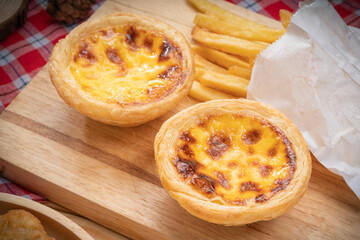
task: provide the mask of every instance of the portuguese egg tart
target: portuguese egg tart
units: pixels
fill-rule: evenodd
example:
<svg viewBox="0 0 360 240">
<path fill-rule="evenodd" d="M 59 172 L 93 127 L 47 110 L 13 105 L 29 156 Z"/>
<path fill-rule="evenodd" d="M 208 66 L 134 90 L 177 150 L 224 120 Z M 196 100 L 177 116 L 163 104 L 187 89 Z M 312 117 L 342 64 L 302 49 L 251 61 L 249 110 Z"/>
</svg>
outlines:
<svg viewBox="0 0 360 240">
<path fill-rule="evenodd" d="M 204 220 L 218 224 L 231 225 L 241 225 L 263 220 L 269 220 L 283 214 L 296 204 L 306 191 L 311 173 L 311 157 L 306 142 L 297 128 L 285 115 L 271 107 L 256 101 L 233 99 L 211 101 L 195 105 L 176 114 L 164 123 L 156 136 L 155 143 L 155 155 L 158 172 L 163 186 L 180 205 L 192 214 Z"/>
<path fill-rule="evenodd" d="M 182 34 L 170 26 L 158 20 L 140 15 L 120 13 L 85 22 L 70 32 L 65 39 L 59 41 L 53 49 L 50 60 L 49 71 L 52 82 L 61 98 L 68 104 L 82 113 L 96 120 L 113 125 L 124 126 L 135 126 L 156 118 L 173 108 L 186 96 L 191 87 L 194 73 L 194 66 L 192 53 L 189 44 Z"/>
</svg>

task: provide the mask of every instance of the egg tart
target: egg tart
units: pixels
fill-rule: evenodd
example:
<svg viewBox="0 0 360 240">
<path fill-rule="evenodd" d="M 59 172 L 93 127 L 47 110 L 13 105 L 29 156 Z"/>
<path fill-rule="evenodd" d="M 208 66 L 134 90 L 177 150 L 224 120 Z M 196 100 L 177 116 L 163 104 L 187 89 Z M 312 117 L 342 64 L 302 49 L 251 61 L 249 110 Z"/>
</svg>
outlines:
<svg viewBox="0 0 360 240">
<path fill-rule="evenodd" d="M 65 102 L 82 113 L 96 120 L 113 125 L 124 126 L 135 126 L 156 118 L 173 108 L 186 96 L 192 85 L 194 70 L 193 57 L 189 44 L 182 34 L 170 26 L 158 20 L 140 15 L 120 13 L 85 22 L 70 32 L 65 39 L 59 41 L 53 49 L 50 60 L 49 71 L 52 81 L 58 93 Z"/>
<path fill-rule="evenodd" d="M 155 155 L 158 172 L 163 186 L 180 205 L 192 214 L 204 220 L 218 224 L 231 225 L 241 225 L 263 220 L 269 220 L 283 214 L 298 202 L 305 192 L 311 175 L 311 158 L 306 142 L 297 128 L 285 115 L 271 107 L 256 101 L 233 99 L 211 101 L 195 105 L 176 114 L 164 123 L 156 136 L 155 143 Z"/>
</svg>

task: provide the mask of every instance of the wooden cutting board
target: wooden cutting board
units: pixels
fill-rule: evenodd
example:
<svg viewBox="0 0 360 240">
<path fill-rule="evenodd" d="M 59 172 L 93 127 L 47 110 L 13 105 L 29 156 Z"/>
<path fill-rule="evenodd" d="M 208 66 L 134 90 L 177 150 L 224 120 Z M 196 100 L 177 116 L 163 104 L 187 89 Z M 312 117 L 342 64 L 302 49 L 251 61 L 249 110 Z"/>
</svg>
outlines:
<svg viewBox="0 0 360 240">
<path fill-rule="evenodd" d="M 194 99 L 187 98 L 175 109 L 160 118 L 138 127 L 130 128 L 123 128 L 106 125 L 87 118 L 68 106 L 60 98 L 51 84 L 46 65 L 24 90 L 19 95 L 0 117 L 0 168 L 3 176 L 49 199 L 120 233 L 136 239 L 328 239 L 360 239 L 360 201 L 340 177 L 330 172 L 314 159 L 313 164 L 313 171 L 308 191 L 296 206 L 284 215 L 276 219 L 238 227 L 227 227 L 205 222 L 192 216 L 179 206 L 162 187 L 157 175 L 153 150 L 153 140 L 162 123 L 178 111 L 197 103 Z M 112 0 L 104 3 L 93 17 L 115 12 L 134 12 L 156 17 L 172 25 L 183 33 L 189 40 L 195 14 L 195 10 L 184 1 L 172 0 L 140 0 L 124 1 Z M 280 23 L 223 1 L 218 1 L 218 4 L 245 17 L 273 27 L 280 27 Z"/>
</svg>

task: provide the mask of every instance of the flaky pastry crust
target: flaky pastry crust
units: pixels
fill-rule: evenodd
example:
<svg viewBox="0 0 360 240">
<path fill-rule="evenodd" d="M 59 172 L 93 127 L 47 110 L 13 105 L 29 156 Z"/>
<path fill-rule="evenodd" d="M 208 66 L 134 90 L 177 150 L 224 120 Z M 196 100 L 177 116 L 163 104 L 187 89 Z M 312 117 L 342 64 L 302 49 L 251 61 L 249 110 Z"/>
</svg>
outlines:
<svg viewBox="0 0 360 240">
<path fill-rule="evenodd" d="M 61 98 L 69 105 L 91 118 L 108 124 L 120 126 L 134 126 L 142 124 L 158 117 L 175 107 L 187 94 L 191 87 L 193 79 L 194 71 L 193 56 L 189 45 L 184 36 L 172 27 L 158 20 L 148 17 L 135 14 L 123 13 L 119 13 L 102 17 L 94 20 L 90 20 L 82 24 L 70 32 L 65 39 L 59 41 L 54 48 L 52 52 L 49 64 L 49 71 L 52 82 Z M 75 47 L 79 45 L 79 42 L 91 33 L 109 27 L 122 25 L 123 24 L 131 24 L 142 28 L 148 29 L 153 32 L 159 32 L 175 43 L 180 50 L 182 55 L 182 74 L 185 76 L 182 82 L 176 89 L 166 96 L 154 101 L 143 104 L 131 104 L 109 103 L 96 99 L 84 91 L 71 73 L 69 65 L 73 58 L 72 54 Z"/>
<path fill-rule="evenodd" d="M 307 188 L 311 173 L 311 158 L 307 144 L 296 126 L 283 114 L 277 110 L 269 106 L 259 102 L 247 100 L 233 99 L 226 100 L 217 100 L 195 105 L 178 113 L 169 119 L 164 123 L 156 136 L 154 147 L 155 147 L 155 155 L 158 172 L 163 186 L 180 205 L 192 214 L 204 220 L 214 223 L 226 225 L 241 225 L 263 220 L 270 220 L 283 214 L 296 204 L 304 194 Z M 250 203 L 243 205 L 239 205 L 227 204 L 218 197 L 210 198 L 198 191 L 190 184 L 185 183 L 183 178 L 174 165 L 174 159 L 176 155 L 176 142 L 180 133 L 186 130 L 204 116 L 214 114 L 242 114 L 266 120 L 282 131 L 290 142 L 296 157 L 296 169 L 289 184 L 284 190 L 278 192 L 266 201 L 259 203 Z"/>
</svg>

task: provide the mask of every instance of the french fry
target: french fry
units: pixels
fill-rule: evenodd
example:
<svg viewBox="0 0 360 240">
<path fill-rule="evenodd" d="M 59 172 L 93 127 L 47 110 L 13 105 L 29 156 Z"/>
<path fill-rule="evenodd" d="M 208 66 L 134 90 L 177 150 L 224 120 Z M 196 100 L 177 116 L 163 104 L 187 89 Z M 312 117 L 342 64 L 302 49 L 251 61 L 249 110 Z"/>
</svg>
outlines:
<svg viewBox="0 0 360 240">
<path fill-rule="evenodd" d="M 195 66 L 195 77 L 194 75 L 195 80 L 200 78 L 204 72 L 205 71 L 200 70 L 204 68 L 197 66 Z"/>
<path fill-rule="evenodd" d="M 227 71 L 227 70 L 219 66 L 208 61 L 202 57 L 196 54 L 195 54 L 194 58 L 195 62 L 195 67 L 198 68 L 200 67 L 201 68 L 212 70 L 216 72 L 217 72 L 225 74 L 229 73 Z"/>
<path fill-rule="evenodd" d="M 282 24 L 284 28 L 287 28 L 291 20 L 292 15 L 293 15 L 290 11 L 283 9 L 282 8 L 279 12 L 280 17 L 281 21 Z"/>
<path fill-rule="evenodd" d="M 244 60 L 239 58 L 239 57 L 210 48 L 204 46 L 192 45 L 192 50 L 197 54 L 204 58 L 225 68 L 229 68 L 231 66 L 237 66 L 245 68 L 250 68 L 250 64 Z"/>
<path fill-rule="evenodd" d="M 253 58 L 249 60 L 250 65 L 250 69 L 252 69 L 255 63 L 256 59 L 257 58 Z"/>
<path fill-rule="evenodd" d="M 212 32 L 250 40 L 262 41 L 266 42 L 271 43 L 278 39 L 282 35 L 283 31 L 280 35 L 278 33 L 274 34 L 274 31 L 268 31 L 268 28 L 261 27 L 261 28 L 256 27 L 252 27 L 247 24 L 236 24 L 230 23 L 221 19 L 214 15 L 198 13 L 194 19 L 194 22 L 197 26 L 208 29 Z"/>
<path fill-rule="evenodd" d="M 235 98 L 234 96 L 221 92 L 218 91 L 208 87 L 202 86 L 199 82 L 195 81 L 194 81 L 191 89 L 189 93 L 190 96 L 196 99 L 201 101 L 205 101 L 221 99 L 226 99 Z"/>
<path fill-rule="evenodd" d="M 229 74 L 228 71 L 212 63 L 197 55 L 195 55 L 196 77 L 194 78 L 199 77 L 205 73 L 208 73 L 212 75 L 216 76 L 222 79 L 232 78 L 245 84 L 249 84 L 249 79 L 242 78 L 234 75 Z M 200 64 L 196 64 L 200 62 Z"/>
<path fill-rule="evenodd" d="M 197 72 L 198 71 L 202 71 L 201 76 L 197 79 L 203 86 L 207 87 L 238 97 L 246 97 L 247 92 L 247 88 L 249 81 L 247 80 L 234 75 L 217 73 L 210 70 L 206 70 L 202 68 L 198 68 Z"/>
<path fill-rule="evenodd" d="M 214 4 L 206 0 L 188 0 L 193 6 L 201 12 L 204 13 L 209 13 L 214 15 L 223 20 L 236 25 L 243 26 L 248 26 L 249 28 L 258 29 L 264 32 L 272 33 L 273 35 L 277 35 L 277 38 L 281 36 L 285 31 L 284 29 L 274 29 L 249 20 L 241 17 Z"/>
<path fill-rule="evenodd" d="M 251 72 L 250 68 L 245 68 L 237 66 L 232 66 L 228 68 L 228 73 L 234 75 L 247 79 L 250 79 L 251 77 Z"/>
<path fill-rule="evenodd" d="M 263 47 L 264 48 L 265 48 L 271 44 L 265 42 L 259 41 L 252 41 L 252 42 L 257 44 Z"/>
<path fill-rule="evenodd" d="M 265 45 L 239 38 L 213 33 L 208 32 L 196 26 L 195 26 L 192 32 L 192 35 L 195 40 L 209 47 L 225 52 L 241 56 L 252 58 L 256 56 L 269 44 Z"/>
</svg>

